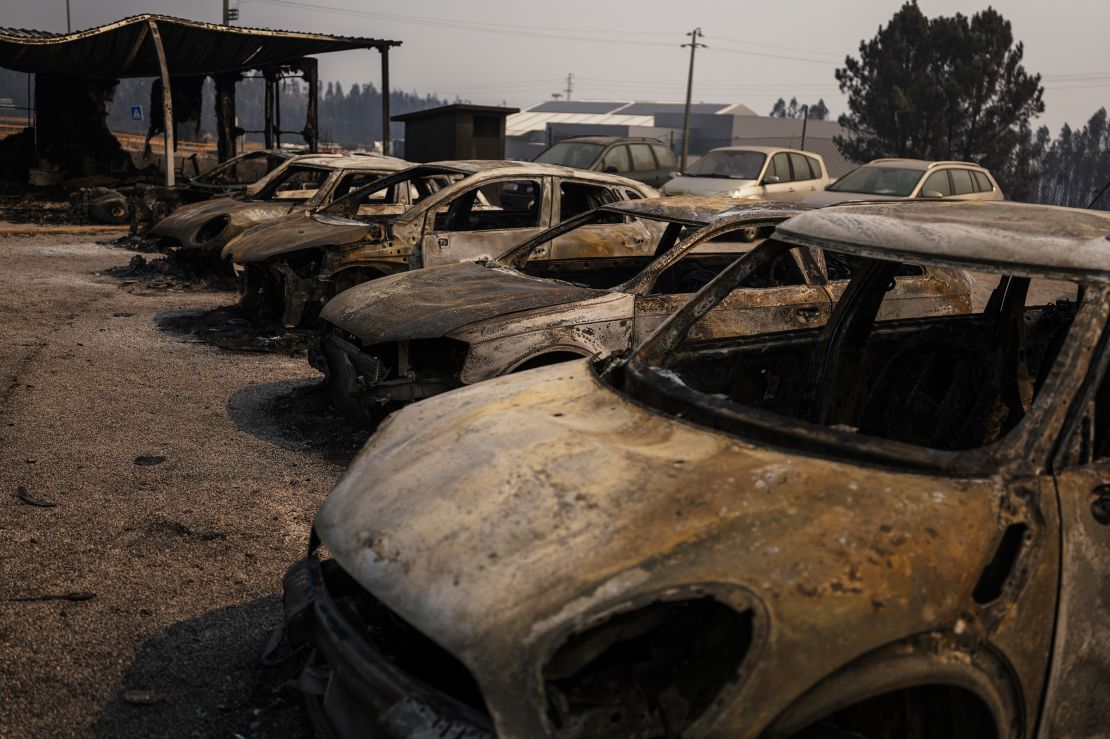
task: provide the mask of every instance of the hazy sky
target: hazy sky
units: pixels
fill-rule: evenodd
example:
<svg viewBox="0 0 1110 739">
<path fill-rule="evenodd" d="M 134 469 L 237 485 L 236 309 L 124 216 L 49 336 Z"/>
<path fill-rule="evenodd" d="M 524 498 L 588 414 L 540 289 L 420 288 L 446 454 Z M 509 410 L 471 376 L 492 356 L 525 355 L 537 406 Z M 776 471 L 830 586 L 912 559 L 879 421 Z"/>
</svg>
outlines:
<svg viewBox="0 0 1110 739">
<path fill-rule="evenodd" d="M 452 97 L 456 95 L 481 103 L 528 106 L 564 88 L 566 74 L 574 73 L 573 99 L 683 100 L 688 58 L 684 33 L 700 26 L 709 49 L 698 50 L 694 90 L 695 100 L 742 103 L 765 115 L 779 96 L 812 103 L 822 96 L 835 116 L 845 108 L 832 71 L 901 6 L 900 0 L 783 0 L 759 3 L 740 0 L 480 0 L 240 0 L 240 24 L 403 40 L 403 46 L 390 52 L 393 88 Z M 1025 68 L 1044 75 L 1046 111 L 1040 120 L 1055 133 L 1064 122 L 1081 126 L 1099 106 L 1110 106 L 1110 8 L 1106 0 L 997 0 L 992 4 L 1013 24 L 1015 38 L 1025 43 Z M 75 31 L 140 12 L 157 12 L 219 23 L 222 0 L 69 0 Z M 65 31 L 65 0 L 0 0 L 0 25 Z M 360 51 L 321 56 L 321 77 L 345 82 L 380 80 L 377 53 Z M 926 15 L 970 14 L 987 5 L 949 0 L 919 0 Z"/>
</svg>

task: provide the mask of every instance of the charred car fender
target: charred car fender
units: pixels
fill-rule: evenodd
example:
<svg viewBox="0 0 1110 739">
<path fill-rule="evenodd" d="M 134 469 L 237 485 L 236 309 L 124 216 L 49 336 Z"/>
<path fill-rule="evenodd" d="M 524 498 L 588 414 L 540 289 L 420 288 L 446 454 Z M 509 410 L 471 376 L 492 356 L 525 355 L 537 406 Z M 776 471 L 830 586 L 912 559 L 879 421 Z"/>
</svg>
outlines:
<svg viewBox="0 0 1110 739">
<path fill-rule="evenodd" d="M 618 293 L 607 293 L 596 298 L 583 301 L 568 312 L 562 304 L 482 321 L 449 333 L 448 337 L 468 343 L 471 348 L 459 378 L 465 385 L 510 372 L 529 360 L 546 353 L 571 351 L 586 357 L 601 357 L 628 347 L 632 339 L 634 296 Z"/>
<path fill-rule="evenodd" d="M 924 686 L 944 686 L 962 689 L 982 700 L 998 729 L 1000 739 L 1020 739 L 1029 735 L 1029 726 L 1025 720 L 1025 703 L 1017 682 L 1005 658 L 995 650 L 974 645 L 950 632 L 931 632 L 883 646 L 845 666 L 815 686 L 775 720 L 760 739 L 786 739 L 840 710 L 892 691 Z M 1035 704 L 1037 696 L 1029 696 Z"/>
<path fill-rule="evenodd" d="M 513 372 L 526 363 L 549 354 L 576 354 L 584 359 L 606 356 L 612 351 L 608 348 L 623 338 L 626 344 L 630 335 L 630 320 L 626 328 L 615 327 L 608 322 L 594 325 L 559 327 L 475 344 L 471 344 L 459 378 L 462 384 L 471 384 Z"/>
</svg>

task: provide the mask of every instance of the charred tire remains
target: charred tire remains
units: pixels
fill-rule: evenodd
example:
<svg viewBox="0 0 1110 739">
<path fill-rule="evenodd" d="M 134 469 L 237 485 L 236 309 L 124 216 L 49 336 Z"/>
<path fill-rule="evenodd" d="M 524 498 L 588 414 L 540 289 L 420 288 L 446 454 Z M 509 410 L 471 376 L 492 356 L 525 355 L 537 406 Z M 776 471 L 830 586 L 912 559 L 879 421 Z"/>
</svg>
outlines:
<svg viewBox="0 0 1110 739">
<path fill-rule="evenodd" d="M 657 602 L 638 610 L 619 614 L 590 629 L 570 637 L 550 658 L 543 669 L 547 698 L 547 716 L 557 737 L 581 739 L 621 736 L 679 737 L 710 707 L 723 687 L 735 678 L 752 642 L 753 618 L 751 611 L 740 612 L 712 598 L 706 597 L 693 600 Z"/>
</svg>

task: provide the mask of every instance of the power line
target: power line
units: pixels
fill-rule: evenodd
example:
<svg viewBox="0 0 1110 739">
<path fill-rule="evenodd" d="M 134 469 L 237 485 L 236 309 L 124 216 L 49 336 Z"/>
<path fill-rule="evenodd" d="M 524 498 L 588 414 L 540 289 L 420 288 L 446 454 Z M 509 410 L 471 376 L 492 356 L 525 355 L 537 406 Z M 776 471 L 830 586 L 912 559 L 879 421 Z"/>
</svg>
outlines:
<svg viewBox="0 0 1110 739">
<path fill-rule="evenodd" d="M 659 36 L 656 32 L 614 31 L 607 29 L 584 29 L 552 28 L 546 31 L 537 31 L 534 26 L 530 26 L 451 19 L 440 19 L 351 9 L 294 0 L 241 0 L 245 2 L 256 2 L 287 7 L 299 8 L 354 17 L 362 17 L 427 27 L 460 30 L 516 37 L 525 36 L 547 39 L 647 47 L 673 48 L 670 43 L 659 41 L 613 39 L 613 35 L 642 35 Z M 827 60 L 748 50 L 721 45 L 720 50 L 732 54 L 824 64 L 830 64 Z M 570 35 L 582 33 L 601 35 L 593 36 Z M 737 43 L 748 43 L 736 39 Z"/>
</svg>

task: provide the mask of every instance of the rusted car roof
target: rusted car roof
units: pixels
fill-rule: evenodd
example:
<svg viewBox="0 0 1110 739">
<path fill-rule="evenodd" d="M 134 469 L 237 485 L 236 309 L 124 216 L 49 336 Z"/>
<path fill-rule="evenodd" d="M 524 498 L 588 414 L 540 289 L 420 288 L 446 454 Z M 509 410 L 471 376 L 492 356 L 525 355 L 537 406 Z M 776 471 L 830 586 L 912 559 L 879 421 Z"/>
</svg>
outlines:
<svg viewBox="0 0 1110 739">
<path fill-rule="evenodd" d="M 902 201 L 896 202 L 847 204 L 800 214 L 776 228 L 778 239 L 800 246 L 833 247 L 843 251 L 881 259 L 927 260 L 931 263 L 960 267 L 983 265 L 1005 267 L 1009 273 L 1052 278 L 1110 282 L 1110 215 L 1096 211 L 1006 202 L 966 201 Z"/>
<path fill-rule="evenodd" d="M 306 165 L 323 167 L 331 169 L 348 169 L 377 171 L 382 170 L 398 171 L 410 167 L 412 163 L 393 157 L 365 155 L 344 155 L 310 154 L 296 157 L 296 163 Z"/>
<path fill-rule="evenodd" d="M 766 215 L 771 218 L 798 214 L 800 205 L 767 201 L 754 203 L 749 200 L 740 200 L 725 196 L 676 196 L 623 201 L 605 206 L 606 210 L 618 211 L 633 216 L 702 225 L 734 216 L 749 220 L 753 220 L 753 213 Z"/>
<path fill-rule="evenodd" d="M 615 178 L 638 186 L 643 184 L 630 179 L 604 173 L 594 172 L 559 165 L 512 160 L 445 160 L 418 165 L 424 168 L 453 170 L 461 173 L 472 174 L 509 169 L 522 175 L 547 175 L 573 177 L 581 179 L 590 179 L 612 183 Z"/>
</svg>

